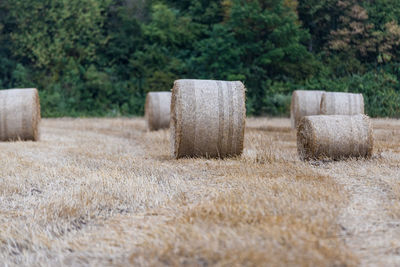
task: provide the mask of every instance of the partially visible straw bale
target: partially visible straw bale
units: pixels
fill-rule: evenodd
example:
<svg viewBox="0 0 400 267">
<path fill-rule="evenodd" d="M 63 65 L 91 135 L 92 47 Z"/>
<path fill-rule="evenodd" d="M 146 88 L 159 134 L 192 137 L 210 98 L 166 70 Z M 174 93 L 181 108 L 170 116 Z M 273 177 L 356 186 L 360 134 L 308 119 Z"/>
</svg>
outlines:
<svg viewBox="0 0 400 267">
<path fill-rule="evenodd" d="M 40 108 L 39 97 L 37 89 L 30 88 L 28 89 L 18 89 L 0 90 L 0 141 L 23 140 L 30 140 L 37 141 L 39 137 Z"/>
<path fill-rule="evenodd" d="M 239 155 L 242 153 L 244 136 L 246 111 L 245 106 L 245 87 L 241 82 L 237 81 L 233 82 L 208 80 L 176 80 L 172 89 L 171 114 L 171 139 L 172 153 L 175 158 L 184 157 L 202 156 L 209 157 L 223 157 Z"/>
<path fill-rule="evenodd" d="M 145 108 L 145 116 L 147 127 L 150 131 L 153 131 L 166 128 L 169 128 L 170 120 L 171 93 L 172 92 L 149 92 L 146 97 Z"/>
<path fill-rule="evenodd" d="M 320 109 L 321 97 L 324 91 L 313 91 L 297 90 L 292 93 L 291 108 L 291 124 L 292 128 L 296 128 L 301 119 L 305 116 L 314 115 L 320 114 Z"/>
<path fill-rule="evenodd" d="M 364 100 L 362 94 L 358 94 L 338 92 L 327 92 L 322 95 L 320 109 L 320 114 L 325 115 L 349 115 L 364 114 Z"/>
<path fill-rule="evenodd" d="M 302 119 L 297 130 L 297 147 L 300 158 L 304 160 L 329 158 L 334 159 L 340 159 L 352 157 L 370 157 L 373 149 L 373 130 L 368 116 L 359 114 L 351 116 L 345 115 L 329 115 L 307 116 Z"/>
</svg>

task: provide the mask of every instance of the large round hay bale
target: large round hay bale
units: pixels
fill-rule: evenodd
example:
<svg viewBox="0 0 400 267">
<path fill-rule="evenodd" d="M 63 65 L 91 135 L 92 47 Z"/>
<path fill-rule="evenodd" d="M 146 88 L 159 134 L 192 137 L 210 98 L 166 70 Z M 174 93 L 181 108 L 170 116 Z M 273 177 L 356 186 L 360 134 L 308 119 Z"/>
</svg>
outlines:
<svg viewBox="0 0 400 267">
<path fill-rule="evenodd" d="M 175 158 L 184 157 L 202 156 L 209 157 L 222 157 L 240 155 L 243 150 L 246 111 L 245 104 L 245 87 L 241 82 L 237 81 L 231 82 L 225 81 L 203 80 L 176 80 L 172 90 L 171 113 L 171 137 L 172 153 Z"/>
<path fill-rule="evenodd" d="M 40 121 L 40 108 L 39 97 L 37 89 L 29 88 L 31 89 L 18 89 L 0 90 L 0 141 L 21 140 L 30 140 L 37 141 L 39 138 L 39 130 L 38 125 Z"/>
<path fill-rule="evenodd" d="M 158 130 L 161 129 L 168 128 L 170 123 L 170 118 L 171 96 L 171 92 L 149 92 L 146 97 L 145 108 L 145 116 L 147 127 L 150 131 Z"/>
<path fill-rule="evenodd" d="M 304 160 L 329 158 L 334 159 L 339 159 L 351 157 L 370 157 L 373 149 L 373 130 L 368 116 L 360 114 L 351 116 L 347 115 L 330 115 L 308 116 L 304 117 L 299 124 L 297 131 L 297 147 L 300 158 Z"/>
<path fill-rule="evenodd" d="M 316 115 L 320 114 L 320 109 L 321 97 L 324 91 L 316 91 L 308 90 L 310 91 L 300 90 L 296 90 L 292 93 L 291 108 L 291 122 L 292 128 L 296 128 L 301 119 L 305 116 Z"/>
<path fill-rule="evenodd" d="M 364 114 L 364 100 L 362 94 L 358 94 L 338 92 L 326 92 L 321 96 L 320 114 L 325 115 L 349 115 Z"/>
</svg>

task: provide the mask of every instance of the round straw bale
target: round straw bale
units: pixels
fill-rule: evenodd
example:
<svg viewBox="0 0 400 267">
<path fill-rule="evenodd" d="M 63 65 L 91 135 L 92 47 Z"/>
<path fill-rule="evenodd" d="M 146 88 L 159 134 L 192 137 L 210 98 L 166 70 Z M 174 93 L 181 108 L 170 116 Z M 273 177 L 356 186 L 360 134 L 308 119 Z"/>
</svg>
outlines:
<svg viewBox="0 0 400 267">
<path fill-rule="evenodd" d="M 171 96 L 171 92 L 149 92 L 146 97 L 145 110 L 145 116 L 147 127 L 150 131 L 159 130 L 159 129 L 168 128 L 170 123 L 170 116 Z"/>
<path fill-rule="evenodd" d="M 39 129 L 38 125 L 40 120 L 40 108 L 39 97 L 37 89 L 32 88 L 28 89 L 18 89 L 0 90 L 0 141 L 21 140 L 30 140 L 37 141 L 39 138 Z"/>
<path fill-rule="evenodd" d="M 330 115 L 308 116 L 304 117 L 299 124 L 297 131 L 297 147 L 300 158 L 304 160 L 329 158 L 334 159 L 339 159 L 351 157 L 371 157 L 373 146 L 373 130 L 368 116 L 360 114 L 358 115 Z"/>
<path fill-rule="evenodd" d="M 322 115 L 349 115 L 364 114 L 364 100 L 362 94 L 358 94 L 338 92 L 327 92 L 322 95 L 321 100 L 320 111 Z"/>
<path fill-rule="evenodd" d="M 292 93 L 291 108 L 291 122 L 292 128 L 296 128 L 301 119 L 305 116 L 316 115 L 320 114 L 320 107 L 321 97 L 324 91 L 314 91 L 296 90 Z"/>
<path fill-rule="evenodd" d="M 245 87 L 241 82 L 237 81 L 232 82 L 226 81 L 202 80 L 176 80 L 172 90 L 171 113 L 171 139 L 172 153 L 175 158 L 184 157 L 202 156 L 209 157 L 223 157 L 239 155 L 242 153 L 244 136 L 246 111 L 245 104 Z"/>
</svg>

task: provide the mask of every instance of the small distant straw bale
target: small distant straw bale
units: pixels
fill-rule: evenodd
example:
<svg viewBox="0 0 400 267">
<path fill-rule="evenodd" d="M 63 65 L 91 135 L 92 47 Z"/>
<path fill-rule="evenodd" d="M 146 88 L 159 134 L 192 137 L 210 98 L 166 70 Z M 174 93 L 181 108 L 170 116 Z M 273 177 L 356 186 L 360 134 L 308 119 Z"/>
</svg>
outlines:
<svg viewBox="0 0 400 267">
<path fill-rule="evenodd" d="M 305 116 L 316 115 L 320 114 L 320 109 L 321 97 L 324 91 L 301 90 L 297 90 L 292 93 L 291 108 L 291 122 L 292 128 L 296 128 L 301 119 Z"/>
<path fill-rule="evenodd" d="M 338 92 L 327 92 L 322 95 L 320 109 L 320 114 L 325 115 L 349 115 L 364 114 L 364 100 L 362 94 L 358 94 Z"/>
<path fill-rule="evenodd" d="M 347 115 L 329 115 L 307 116 L 302 119 L 297 130 L 297 146 L 299 155 L 302 160 L 319 159 L 329 158 L 332 159 L 340 159 L 352 157 L 371 157 L 373 148 L 373 130 L 368 116 L 360 114 L 351 116 Z"/>
<path fill-rule="evenodd" d="M 245 88 L 242 82 L 236 81 L 232 82 L 226 81 L 202 80 L 176 80 L 172 89 L 171 114 L 171 139 L 172 153 L 175 158 L 186 157 L 196 157 L 200 156 L 209 157 L 223 157 L 240 155 L 243 150 L 246 111 L 245 106 Z"/>
<path fill-rule="evenodd" d="M 146 97 L 145 108 L 145 116 L 147 127 L 150 131 L 153 131 L 166 128 L 169 128 L 170 122 L 170 116 L 171 96 L 171 92 L 149 92 Z"/>
<path fill-rule="evenodd" d="M 37 89 L 30 88 L 28 89 L 16 89 L 0 90 L 0 141 L 25 140 L 30 140 L 37 141 L 39 137 L 40 108 L 39 97 Z"/>
</svg>

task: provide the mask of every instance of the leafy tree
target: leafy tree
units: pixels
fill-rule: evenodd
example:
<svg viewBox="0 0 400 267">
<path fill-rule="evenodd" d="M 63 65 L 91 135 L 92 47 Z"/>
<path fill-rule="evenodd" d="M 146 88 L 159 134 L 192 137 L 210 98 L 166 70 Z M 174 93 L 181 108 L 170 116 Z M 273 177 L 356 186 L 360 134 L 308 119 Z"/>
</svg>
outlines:
<svg viewBox="0 0 400 267">
<path fill-rule="evenodd" d="M 144 45 L 138 48 L 130 59 L 129 65 L 132 67 L 135 77 L 139 81 L 140 91 L 145 92 L 152 90 L 155 91 L 162 91 L 170 89 L 174 80 L 180 77 L 188 75 L 186 61 L 190 59 L 193 44 L 197 37 L 199 30 L 196 24 L 192 22 L 191 18 L 186 16 L 180 16 L 176 10 L 170 8 L 164 4 L 155 4 L 152 8 L 150 22 L 142 26 Z"/>
<path fill-rule="evenodd" d="M 103 23 L 102 13 L 106 5 L 108 0 L 89 0 L 83 5 L 81 0 L 32 0 L 30 1 L 14 0 L 10 12 L 16 22 L 17 28 L 11 35 L 14 48 L 13 50 L 15 55 L 22 59 L 28 59 L 33 66 L 50 72 L 55 75 L 59 74 L 67 60 L 71 58 L 82 64 L 95 61 L 96 57 L 96 48 L 105 42 L 105 38 L 101 33 L 101 26 Z"/>
<path fill-rule="evenodd" d="M 305 28 L 309 30 L 311 37 L 308 44 L 308 50 L 311 51 L 321 52 L 326 45 L 328 41 L 329 35 L 331 31 L 336 30 L 339 18 L 341 12 L 337 5 L 338 0 L 298 0 L 298 13 L 300 20 Z"/>
<path fill-rule="evenodd" d="M 9 11 L 11 7 L 11 3 L 7 1 L 0 1 L 0 86 L 6 88 L 11 87 L 12 83 L 13 75 L 13 71 L 16 67 L 17 64 L 14 58 L 11 56 L 13 47 L 11 43 L 11 38 L 10 33 L 14 30 L 16 26 L 15 22 L 9 14 Z"/>
<path fill-rule="evenodd" d="M 376 0 L 374 1 L 362 1 L 361 3 L 363 7 L 367 10 L 370 22 L 374 24 L 376 29 L 383 30 L 386 24 L 394 21 L 398 23 L 400 22 L 400 2 L 396 0 Z"/>
<path fill-rule="evenodd" d="M 374 24 L 370 23 L 367 11 L 356 1 L 339 1 L 338 5 L 341 10 L 343 15 L 339 17 L 340 27 L 336 30 L 330 33 L 329 49 L 343 52 L 348 56 L 355 56 L 360 60 L 364 62 L 376 62 L 381 63 L 390 61 L 393 56 L 396 49 L 400 43 L 400 27 L 396 21 L 386 22 L 382 30 L 376 29 Z"/>
<path fill-rule="evenodd" d="M 245 81 L 251 106 L 250 110 L 263 111 L 262 102 L 256 100 L 261 99 L 270 93 L 268 79 L 301 79 L 313 74 L 313 56 L 308 53 L 304 44 L 308 37 L 307 33 L 300 28 L 296 15 L 291 8 L 284 5 L 284 1 L 233 0 L 229 4 L 225 0 L 225 18 L 223 22 L 214 26 L 208 38 L 198 42 L 196 47 L 199 55 L 195 62 L 198 63 L 199 76 L 220 79 L 239 79 Z"/>
</svg>

